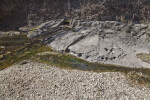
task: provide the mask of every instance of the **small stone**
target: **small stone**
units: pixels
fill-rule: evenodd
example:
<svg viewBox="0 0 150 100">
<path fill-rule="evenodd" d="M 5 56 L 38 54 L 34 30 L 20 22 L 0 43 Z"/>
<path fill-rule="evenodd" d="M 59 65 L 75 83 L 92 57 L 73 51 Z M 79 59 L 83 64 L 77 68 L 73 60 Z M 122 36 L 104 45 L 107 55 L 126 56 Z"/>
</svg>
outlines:
<svg viewBox="0 0 150 100">
<path fill-rule="evenodd" d="M 2 59 L 4 56 L 5 55 L 0 55 L 0 59 Z"/>
</svg>

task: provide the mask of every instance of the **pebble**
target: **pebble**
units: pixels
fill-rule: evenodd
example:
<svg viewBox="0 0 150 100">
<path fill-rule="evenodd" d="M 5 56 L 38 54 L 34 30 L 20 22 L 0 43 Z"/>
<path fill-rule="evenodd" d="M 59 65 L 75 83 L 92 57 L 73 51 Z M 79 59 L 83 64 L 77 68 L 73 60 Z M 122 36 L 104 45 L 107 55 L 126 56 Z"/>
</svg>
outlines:
<svg viewBox="0 0 150 100">
<path fill-rule="evenodd" d="M 122 73 L 114 72 L 106 72 L 100 73 L 84 71 L 77 70 L 73 70 L 61 69 L 57 67 L 49 66 L 48 65 L 34 62 L 29 60 L 30 61 L 24 61 L 27 62 L 23 64 L 19 63 L 7 69 L 0 71 L 0 100 L 14 100 L 18 99 L 27 100 L 77 100 L 138 100 L 149 100 L 150 96 L 150 90 L 148 87 L 144 86 L 140 86 L 135 84 L 123 74 Z M 45 68 L 49 67 L 49 69 Z"/>
</svg>

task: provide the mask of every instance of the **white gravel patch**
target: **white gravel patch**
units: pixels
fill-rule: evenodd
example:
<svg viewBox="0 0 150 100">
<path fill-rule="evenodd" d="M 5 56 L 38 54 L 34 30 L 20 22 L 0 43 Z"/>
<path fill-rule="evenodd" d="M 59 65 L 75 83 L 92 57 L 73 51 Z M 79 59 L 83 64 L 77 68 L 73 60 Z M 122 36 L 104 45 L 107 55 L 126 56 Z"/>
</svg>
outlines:
<svg viewBox="0 0 150 100">
<path fill-rule="evenodd" d="M 119 73 L 115 73 L 109 72 L 101 73 L 89 72 L 85 71 L 73 70 L 61 69 L 56 67 L 52 67 L 45 64 L 35 63 L 37 62 L 28 61 L 27 63 L 22 65 L 18 64 L 15 65 L 10 68 L 0 71 L 0 100 L 54 100 L 149 100 L 150 98 L 150 89 L 146 87 L 136 85 L 130 82 L 130 80 L 126 78 L 123 74 Z"/>
</svg>

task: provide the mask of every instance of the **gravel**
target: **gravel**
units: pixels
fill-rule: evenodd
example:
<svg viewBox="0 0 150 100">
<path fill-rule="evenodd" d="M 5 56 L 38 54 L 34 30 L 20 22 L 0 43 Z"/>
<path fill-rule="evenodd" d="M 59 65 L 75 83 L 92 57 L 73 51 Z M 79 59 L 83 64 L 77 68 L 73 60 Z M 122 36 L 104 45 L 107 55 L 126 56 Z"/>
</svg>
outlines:
<svg viewBox="0 0 150 100">
<path fill-rule="evenodd" d="M 100 73 L 84 71 L 75 70 L 61 69 L 57 67 L 53 67 L 48 65 L 35 62 L 29 60 L 27 63 L 20 63 L 16 64 L 11 67 L 4 70 L 0 71 L 0 100 L 33 100 L 149 100 L 150 96 L 150 90 L 148 87 L 135 84 L 128 79 L 124 74 L 115 72 L 106 72 Z"/>
</svg>

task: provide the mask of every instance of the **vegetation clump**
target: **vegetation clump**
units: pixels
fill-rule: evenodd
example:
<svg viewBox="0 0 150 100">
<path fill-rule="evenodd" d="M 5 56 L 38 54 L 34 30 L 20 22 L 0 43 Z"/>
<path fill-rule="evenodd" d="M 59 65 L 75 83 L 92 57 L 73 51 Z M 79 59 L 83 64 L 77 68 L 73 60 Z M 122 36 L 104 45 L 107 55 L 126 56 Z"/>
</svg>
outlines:
<svg viewBox="0 0 150 100">
<path fill-rule="evenodd" d="M 104 72 L 119 72 L 124 73 L 133 80 L 139 83 L 146 84 L 150 84 L 150 69 L 144 68 L 132 68 L 121 66 L 106 64 L 94 63 L 86 61 L 71 55 L 64 53 L 59 53 L 44 45 L 38 40 L 33 40 L 29 39 L 24 35 L 16 35 L 14 36 L 4 37 L 0 39 L 0 47 L 5 47 L 5 49 L 1 49 L 0 54 L 0 70 L 1 70 L 10 66 L 14 64 L 23 60 L 30 59 L 39 62 L 44 63 L 50 65 L 56 66 L 62 68 L 72 69 L 76 69 L 85 71 Z M 147 60 L 150 58 L 149 55 L 143 54 L 139 54 L 138 57 L 143 57 L 147 59 Z"/>
<path fill-rule="evenodd" d="M 112 65 L 108 64 L 92 63 L 78 58 L 74 56 L 72 56 L 68 54 L 47 54 L 45 55 L 37 55 L 32 58 L 32 60 L 42 63 L 44 63 L 50 65 L 56 66 L 62 68 L 72 69 L 76 69 L 86 71 L 103 72 L 119 72 L 124 73 L 128 77 L 134 81 L 134 82 L 142 84 L 150 84 L 150 69 L 144 68 L 131 68 L 123 66 Z"/>
<path fill-rule="evenodd" d="M 140 53 L 136 55 L 138 56 L 137 57 L 141 59 L 141 60 L 145 62 L 150 63 L 150 54 Z"/>
<path fill-rule="evenodd" d="M 1 70 L 10 66 L 13 64 L 23 60 L 28 59 L 37 53 L 46 51 L 50 51 L 50 48 L 47 47 L 41 44 L 40 41 L 36 40 L 32 40 L 28 39 L 25 35 L 17 35 L 13 36 L 8 36 L 0 38 L 0 47 L 5 47 L 5 49 L 3 50 L 1 50 L 0 55 L 0 70 Z"/>
</svg>

